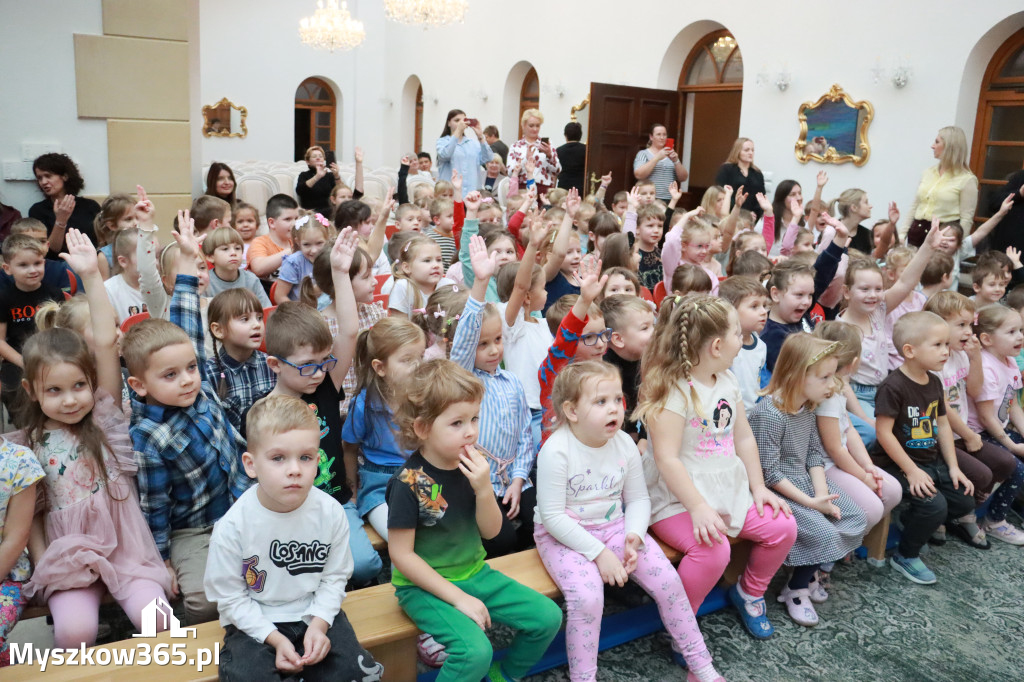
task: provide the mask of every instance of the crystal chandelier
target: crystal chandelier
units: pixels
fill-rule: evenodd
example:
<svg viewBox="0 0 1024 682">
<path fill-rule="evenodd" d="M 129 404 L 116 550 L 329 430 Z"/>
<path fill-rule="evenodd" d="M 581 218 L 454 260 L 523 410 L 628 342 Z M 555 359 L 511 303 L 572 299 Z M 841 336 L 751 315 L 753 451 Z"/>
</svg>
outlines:
<svg viewBox="0 0 1024 682">
<path fill-rule="evenodd" d="M 401 23 L 410 24 L 420 24 L 426 27 L 446 24 L 463 22 L 464 16 L 468 6 L 468 0 L 383 0 L 388 18 Z"/>
<path fill-rule="evenodd" d="M 301 41 L 307 45 L 332 52 L 336 49 L 349 50 L 361 44 L 365 37 L 363 23 L 352 18 L 347 9 L 347 4 L 344 0 L 339 4 L 338 0 L 325 0 L 318 0 L 317 9 L 313 16 L 300 19 L 299 33 Z"/>
</svg>

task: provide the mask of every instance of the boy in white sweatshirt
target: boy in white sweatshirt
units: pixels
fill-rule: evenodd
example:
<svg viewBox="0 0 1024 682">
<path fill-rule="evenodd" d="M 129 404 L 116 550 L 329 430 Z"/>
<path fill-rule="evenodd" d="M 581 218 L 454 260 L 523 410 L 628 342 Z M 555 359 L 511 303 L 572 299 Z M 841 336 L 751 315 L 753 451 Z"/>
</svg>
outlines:
<svg viewBox="0 0 1024 682">
<path fill-rule="evenodd" d="M 379 680 L 384 670 L 360 644 L 341 607 L 346 584 L 354 568 L 348 542 L 349 528 L 343 507 L 329 495 L 312 487 L 318 472 L 320 430 L 317 418 L 300 399 L 284 396 L 269 396 L 257 402 L 247 416 L 248 443 L 242 460 L 247 474 L 257 480 L 215 525 L 211 540 L 204 582 L 207 599 L 216 602 L 226 634 L 220 661 L 221 680 L 277 679 L 300 673 L 306 679 Z"/>
</svg>

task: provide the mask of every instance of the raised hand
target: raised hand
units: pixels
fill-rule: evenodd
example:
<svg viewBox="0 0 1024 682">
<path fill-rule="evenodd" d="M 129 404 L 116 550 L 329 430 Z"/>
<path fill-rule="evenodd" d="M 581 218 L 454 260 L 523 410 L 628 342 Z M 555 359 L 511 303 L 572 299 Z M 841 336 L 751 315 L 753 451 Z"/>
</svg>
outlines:
<svg viewBox="0 0 1024 682">
<path fill-rule="evenodd" d="M 529 235 L 529 244 L 533 246 L 537 251 L 540 251 L 545 243 L 549 238 L 554 226 L 549 224 L 546 227 L 542 224 L 535 229 L 531 228 Z"/>
<path fill-rule="evenodd" d="M 1006 215 L 1010 211 L 1012 207 L 1014 202 L 1015 194 L 1011 193 L 1003 200 L 996 214 L 996 215 L 1001 217 Z"/>
<path fill-rule="evenodd" d="M 1008 246 L 1006 250 L 1006 254 L 1010 259 L 1014 269 L 1022 268 L 1021 257 L 1021 251 L 1012 246 Z"/>
<path fill-rule="evenodd" d="M 764 194 L 759 192 L 754 196 L 760 208 L 764 211 L 766 211 L 772 208 L 772 204 L 771 203 Z M 739 204 L 739 199 L 738 201 L 739 194 L 737 194 L 737 204 Z M 743 188 L 741 187 L 739 191 L 742 192 Z"/>
<path fill-rule="evenodd" d="M 635 212 L 637 208 L 639 200 L 639 191 L 638 186 L 634 186 L 628 193 L 627 202 L 628 206 L 627 210 Z"/>
<path fill-rule="evenodd" d="M 364 161 L 364 153 L 361 147 L 357 146 L 354 150 L 354 159 L 356 164 L 362 164 Z"/>
<path fill-rule="evenodd" d="M 134 208 L 137 221 L 141 225 L 151 225 L 153 221 L 154 207 L 152 201 L 148 197 L 144 189 L 141 185 L 137 185 L 137 202 Z"/>
<path fill-rule="evenodd" d="M 682 197 L 682 191 L 680 190 L 678 182 L 672 181 L 669 185 L 668 190 L 673 201 L 678 201 L 678 199 Z"/>
<path fill-rule="evenodd" d="M 746 203 L 749 193 L 745 191 L 745 186 L 742 185 L 735 190 L 735 199 L 734 206 L 742 208 L 742 206 Z M 772 215 L 769 211 L 770 207 L 769 203 L 769 209 L 762 208 L 765 215 Z"/>
<path fill-rule="evenodd" d="M 822 170 L 817 173 L 816 180 L 818 188 L 822 188 L 826 185 L 829 180 L 829 176 L 825 170 Z"/>
<path fill-rule="evenodd" d="M 601 177 L 601 186 L 606 188 L 610 185 L 613 175 L 611 170 Z"/>
<path fill-rule="evenodd" d="M 331 250 L 330 259 L 332 270 L 336 273 L 343 273 L 347 275 L 352 263 L 358 244 L 358 235 L 355 229 L 351 227 L 345 227 L 338 235 Z"/>
<path fill-rule="evenodd" d="M 895 201 L 889 203 L 888 212 L 888 219 L 891 224 L 895 226 L 898 222 L 900 217 L 900 212 Z"/>
<path fill-rule="evenodd" d="M 601 259 L 596 259 L 592 260 L 586 259 L 579 264 L 576 275 L 579 282 L 580 290 L 580 297 L 589 304 L 593 302 L 602 291 L 608 279 L 608 274 L 601 276 Z"/>
<path fill-rule="evenodd" d="M 474 274 L 477 280 L 486 280 L 493 276 L 497 268 L 496 259 L 496 253 L 488 254 L 484 239 L 477 235 L 472 235 L 470 239 L 469 250 L 471 262 Z"/>
<path fill-rule="evenodd" d="M 576 214 L 581 204 L 581 200 L 578 191 L 575 187 L 569 190 L 564 202 L 564 206 L 567 213 L 571 219 L 575 219 Z"/>
<path fill-rule="evenodd" d="M 54 201 L 54 206 L 55 220 L 57 224 L 66 225 L 75 208 L 75 196 L 70 194 L 66 194 L 58 200 Z"/>
<path fill-rule="evenodd" d="M 71 269 L 83 279 L 98 274 L 97 252 L 91 241 L 77 229 L 71 227 L 64 238 L 69 253 L 63 253 L 59 256 L 66 262 Z"/>
<path fill-rule="evenodd" d="M 787 207 L 790 211 L 792 216 L 792 222 L 798 222 L 803 216 L 803 202 L 795 197 L 791 197 L 787 199 Z"/>
<path fill-rule="evenodd" d="M 201 252 L 201 244 L 205 239 L 205 235 L 199 236 L 196 235 L 194 221 L 191 217 L 188 210 L 178 211 L 177 217 L 178 219 L 178 231 L 172 231 L 172 236 L 178 244 L 180 248 L 180 252 L 182 256 L 190 256 L 194 258 L 198 258 Z"/>
<path fill-rule="evenodd" d="M 411 158 L 409 155 L 405 155 L 400 159 L 400 164 L 404 166 L 411 166 Z"/>
<path fill-rule="evenodd" d="M 468 193 L 463 200 L 467 210 L 467 217 L 470 217 L 468 212 L 472 211 L 474 217 L 476 212 L 482 204 L 482 198 L 479 191 L 474 191 Z M 456 172 L 453 170 L 453 178 Z"/>
<path fill-rule="evenodd" d="M 931 248 L 935 250 L 939 249 L 944 240 L 952 240 L 954 236 L 952 228 L 948 227 L 940 229 L 938 218 L 933 218 L 932 223 L 932 228 L 929 232 L 925 243 Z"/>
<path fill-rule="evenodd" d="M 451 180 L 451 184 L 453 185 L 454 195 L 457 198 L 462 195 L 463 179 L 460 173 L 456 169 L 452 169 Z"/>
</svg>

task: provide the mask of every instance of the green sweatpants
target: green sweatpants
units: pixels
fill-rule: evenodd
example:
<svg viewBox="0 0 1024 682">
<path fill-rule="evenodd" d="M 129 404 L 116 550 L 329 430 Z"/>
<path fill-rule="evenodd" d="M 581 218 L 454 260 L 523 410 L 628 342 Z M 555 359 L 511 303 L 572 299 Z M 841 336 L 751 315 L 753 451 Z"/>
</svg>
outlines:
<svg viewBox="0 0 1024 682">
<path fill-rule="evenodd" d="M 562 610 L 550 599 L 485 565 L 476 575 L 454 583 L 464 592 L 481 600 L 488 609 L 492 622 L 506 624 L 518 631 L 502 664 L 503 672 L 509 677 L 520 678 L 540 659 L 560 628 L 562 621 Z M 485 677 L 492 662 L 493 650 L 485 633 L 474 621 L 450 604 L 415 586 L 402 586 L 395 590 L 400 605 L 420 629 L 445 646 L 448 656 L 436 679 L 440 682 L 460 682 L 481 680 Z"/>
</svg>

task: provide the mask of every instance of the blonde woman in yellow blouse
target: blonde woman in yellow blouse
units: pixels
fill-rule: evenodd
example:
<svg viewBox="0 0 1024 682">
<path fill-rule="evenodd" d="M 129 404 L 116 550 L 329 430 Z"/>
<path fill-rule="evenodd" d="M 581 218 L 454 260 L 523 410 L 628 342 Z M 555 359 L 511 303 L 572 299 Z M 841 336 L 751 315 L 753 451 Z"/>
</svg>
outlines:
<svg viewBox="0 0 1024 682">
<path fill-rule="evenodd" d="M 965 133 L 960 127 L 949 126 L 940 129 L 931 147 L 935 158 L 939 160 L 938 165 L 925 170 L 902 232 L 908 244 L 918 247 L 922 244 L 929 229 L 933 218 L 938 218 L 941 223 L 959 222 L 965 235 L 970 234 L 978 199 L 978 180 L 967 165 L 968 146 Z"/>
</svg>

